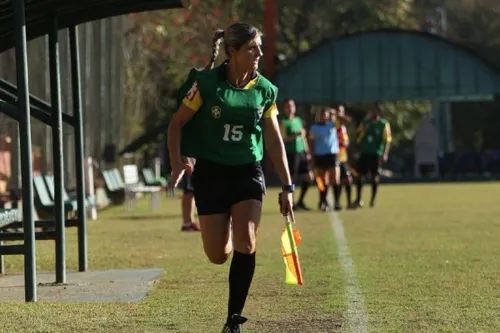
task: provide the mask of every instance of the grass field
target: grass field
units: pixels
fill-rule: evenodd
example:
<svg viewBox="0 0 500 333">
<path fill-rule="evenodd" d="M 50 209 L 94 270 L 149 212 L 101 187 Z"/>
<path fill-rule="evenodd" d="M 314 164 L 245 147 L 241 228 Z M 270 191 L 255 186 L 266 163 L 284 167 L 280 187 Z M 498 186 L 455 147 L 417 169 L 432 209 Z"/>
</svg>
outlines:
<svg viewBox="0 0 500 333">
<path fill-rule="evenodd" d="M 355 278 L 364 301 L 367 332 L 411 333 L 416 332 L 500 332 L 500 207 L 499 203 L 500 183 L 477 184 L 386 185 L 381 188 L 377 207 L 339 213 L 336 218 L 342 222 L 355 270 Z M 227 278 L 228 265 L 218 266 L 209 264 L 203 253 L 199 233 L 180 233 L 180 201 L 164 199 L 161 209 L 154 213 L 148 212 L 145 204 L 134 213 L 126 213 L 121 206 L 102 212 L 98 221 L 89 221 L 89 262 L 92 270 L 115 268 L 163 267 L 167 271 L 149 296 L 140 303 L 98 303 L 78 304 L 38 302 L 34 304 L 0 303 L 1 332 L 103 332 L 107 333 L 168 332 L 203 333 L 220 332 L 226 314 Z M 350 332 L 349 294 L 337 248 L 332 215 L 318 212 L 296 213 L 303 240 L 300 249 L 305 285 L 301 287 L 284 285 L 284 269 L 280 254 L 279 236 L 283 226 L 283 218 L 276 212 L 276 192 L 271 192 L 265 204 L 262 224 L 259 234 L 256 275 L 244 315 L 250 318 L 243 331 L 256 333 L 279 332 Z M 38 270 L 53 270 L 53 242 L 37 242 Z M 75 229 L 67 232 L 68 270 L 75 270 L 77 266 Z M 7 272 L 23 270 L 21 258 L 7 257 Z M 313 189 L 309 196 L 309 206 L 316 207 L 317 195 Z"/>
</svg>

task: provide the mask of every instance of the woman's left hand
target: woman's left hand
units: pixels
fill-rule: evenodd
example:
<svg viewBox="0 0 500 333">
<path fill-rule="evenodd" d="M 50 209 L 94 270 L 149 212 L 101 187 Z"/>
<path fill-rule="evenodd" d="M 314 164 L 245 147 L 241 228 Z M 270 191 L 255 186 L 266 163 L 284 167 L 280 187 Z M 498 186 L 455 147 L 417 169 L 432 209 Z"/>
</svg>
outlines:
<svg viewBox="0 0 500 333">
<path fill-rule="evenodd" d="M 280 195 L 280 211 L 284 216 L 289 215 L 292 222 L 295 222 L 294 214 L 293 209 L 293 201 L 294 203 L 293 196 L 293 192 L 281 192 Z"/>
</svg>

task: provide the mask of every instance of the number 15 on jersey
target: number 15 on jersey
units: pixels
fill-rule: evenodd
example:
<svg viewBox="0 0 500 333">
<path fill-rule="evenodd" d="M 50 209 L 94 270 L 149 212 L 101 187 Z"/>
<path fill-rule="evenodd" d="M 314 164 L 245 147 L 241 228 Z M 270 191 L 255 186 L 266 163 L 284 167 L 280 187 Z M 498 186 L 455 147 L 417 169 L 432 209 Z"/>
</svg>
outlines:
<svg viewBox="0 0 500 333">
<path fill-rule="evenodd" d="M 241 141 L 243 137 L 243 125 L 237 125 L 225 124 L 224 127 L 224 133 L 223 140 L 227 142 L 231 141 L 236 142 Z"/>
</svg>

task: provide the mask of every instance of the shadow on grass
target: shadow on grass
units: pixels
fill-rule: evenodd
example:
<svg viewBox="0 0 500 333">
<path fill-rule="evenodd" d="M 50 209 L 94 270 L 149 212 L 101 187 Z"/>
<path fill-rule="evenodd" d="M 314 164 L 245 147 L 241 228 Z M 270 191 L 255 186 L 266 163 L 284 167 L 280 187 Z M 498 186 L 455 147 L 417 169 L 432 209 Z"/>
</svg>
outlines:
<svg viewBox="0 0 500 333">
<path fill-rule="evenodd" d="M 182 218 L 182 213 L 181 215 L 180 211 L 177 213 L 170 213 L 164 214 L 166 213 L 133 212 L 128 213 L 126 212 L 121 212 L 118 214 L 107 216 L 106 215 L 106 219 L 127 220 L 151 220 L 174 219 L 178 219 Z M 261 216 L 275 216 L 278 218 L 282 218 L 279 212 L 263 212 Z M 195 218 L 198 219 L 198 216 Z"/>
<path fill-rule="evenodd" d="M 314 319 L 296 319 L 279 321 L 277 320 L 265 320 L 257 321 L 252 325 L 262 329 L 257 331 L 261 332 L 338 332 L 342 327 L 342 320 L 339 318 L 332 318 Z"/>
<path fill-rule="evenodd" d="M 108 213 L 103 218 L 107 219 L 120 220 L 124 220 L 128 221 L 133 220 L 154 220 L 177 219 L 182 219 L 182 214 L 180 210 L 170 213 L 162 213 L 158 212 L 156 213 L 148 211 L 140 212 L 142 211 L 132 211 L 130 212 L 124 211 Z M 262 216 L 274 216 L 278 219 L 282 219 L 282 217 L 278 210 L 267 211 L 265 210 L 262 212 Z M 303 212 L 296 212 L 296 216 L 300 219 Z M 306 213 L 317 213 L 322 215 L 326 213 L 322 212 L 317 212 L 314 211 Z M 197 221 L 199 216 L 196 216 Z"/>
<path fill-rule="evenodd" d="M 114 216 L 113 219 L 120 220 L 157 220 L 174 219 L 178 219 L 182 218 L 182 214 L 178 213 L 166 214 L 161 214 L 157 213 L 157 214 L 146 213 L 142 214 L 134 213 L 129 214 L 123 213 L 122 214 Z"/>
</svg>

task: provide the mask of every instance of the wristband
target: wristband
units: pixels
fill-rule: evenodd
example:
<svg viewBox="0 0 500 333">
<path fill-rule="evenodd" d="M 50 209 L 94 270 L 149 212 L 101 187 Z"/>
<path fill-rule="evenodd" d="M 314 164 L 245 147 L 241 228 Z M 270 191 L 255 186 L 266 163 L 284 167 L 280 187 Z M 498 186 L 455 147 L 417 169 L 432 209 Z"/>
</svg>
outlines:
<svg viewBox="0 0 500 333">
<path fill-rule="evenodd" d="M 291 184 L 292 185 L 283 185 L 282 187 L 282 191 L 287 192 L 294 192 L 295 190 L 295 185 Z"/>
</svg>

